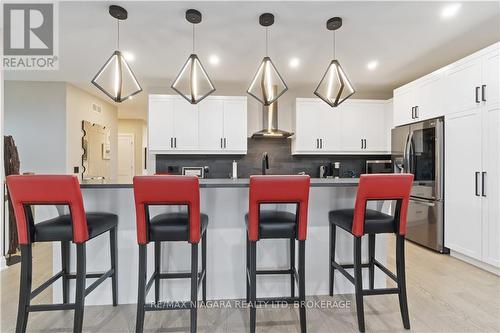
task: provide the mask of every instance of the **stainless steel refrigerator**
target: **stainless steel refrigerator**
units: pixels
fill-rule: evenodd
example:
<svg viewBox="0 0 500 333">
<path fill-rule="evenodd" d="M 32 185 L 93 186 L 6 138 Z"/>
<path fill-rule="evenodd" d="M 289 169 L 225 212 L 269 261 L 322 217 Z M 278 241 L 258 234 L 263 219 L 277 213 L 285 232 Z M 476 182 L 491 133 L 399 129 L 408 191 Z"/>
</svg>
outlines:
<svg viewBox="0 0 500 333">
<path fill-rule="evenodd" d="M 423 246 L 442 253 L 448 252 L 444 245 L 444 135 L 443 118 L 436 118 L 394 128 L 392 132 L 392 159 L 394 166 L 394 172 L 399 173 L 403 172 L 414 174 L 414 178 L 407 218 L 407 233 L 406 238 Z"/>
</svg>

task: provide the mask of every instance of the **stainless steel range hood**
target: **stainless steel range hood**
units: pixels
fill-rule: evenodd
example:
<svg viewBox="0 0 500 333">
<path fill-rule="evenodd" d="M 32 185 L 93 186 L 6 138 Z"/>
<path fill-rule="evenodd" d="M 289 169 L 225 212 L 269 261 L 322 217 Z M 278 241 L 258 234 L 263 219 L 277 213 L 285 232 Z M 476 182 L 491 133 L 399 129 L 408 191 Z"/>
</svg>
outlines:
<svg viewBox="0 0 500 333">
<path fill-rule="evenodd" d="M 278 129 L 278 100 L 277 100 L 268 106 L 263 106 L 263 125 L 264 129 L 253 134 L 251 138 L 287 138 L 293 135 L 293 133 L 285 131 Z"/>
</svg>

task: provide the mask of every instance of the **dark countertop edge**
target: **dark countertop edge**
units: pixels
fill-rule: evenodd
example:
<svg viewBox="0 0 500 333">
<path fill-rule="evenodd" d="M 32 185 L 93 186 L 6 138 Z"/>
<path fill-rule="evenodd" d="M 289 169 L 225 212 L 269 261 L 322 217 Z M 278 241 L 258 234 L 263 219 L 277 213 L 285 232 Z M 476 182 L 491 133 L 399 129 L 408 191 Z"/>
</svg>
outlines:
<svg viewBox="0 0 500 333">
<path fill-rule="evenodd" d="M 353 179 L 352 183 L 345 178 L 340 181 L 329 181 L 319 182 L 311 181 L 311 187 L 358 187 L 358 179 Z M 227 182 L 223 183 L 200 183 L 200 188 L 246 188 L 249 186 L 248 182 Z M 82 184 L 79 186 L 83 189 L 114 189 L 133 188 L 133 184 Z"/>
</svg>

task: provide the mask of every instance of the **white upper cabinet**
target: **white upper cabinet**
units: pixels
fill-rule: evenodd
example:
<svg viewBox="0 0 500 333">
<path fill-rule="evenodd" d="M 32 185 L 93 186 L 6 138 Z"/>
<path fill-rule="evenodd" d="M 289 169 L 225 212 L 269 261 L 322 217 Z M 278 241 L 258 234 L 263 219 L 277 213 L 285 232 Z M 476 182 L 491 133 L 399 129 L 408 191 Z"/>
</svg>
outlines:
<svg viewBox="0 0 500 333">
<path fill-rule="evenodd" d="M 385 153 L 390 152 L 390 143 L 387 139 L 387 121 L 390 125 L 392 120 L 387 115 L 387 101 L 369 100 L 350 100 L 346 101 L 336 108 L 332 108 L 319 99 L 298 98 L 296 102 L 295 115 L 295 133 L 292 143 L 292 154 L 340 154 L 357 153 Z"/>
<path fill-rule="evenodd" d="M 470 59 L 466 59 L 451 65 L 446 78 L 446 113 L 448 114 L 460 112 L 473 109 L 480 107 L 481 97 L 481 80 L 482 73 L 481 56 L 477 56 Z"/>
<path fill-rule="evenodd" d="M 415 95 L 415 90 L 413 85 L 408 85 L 403 87 L 399 88 L 394 91 L 393 106 L 393 120 L 394 126 L 397 126 L 410 123 L 413 121 L 414 117 Z"/>
<path fill-rule="evenodd" d="M 148 120 L 149 128 L 149 150 L 155 154 L 247 154 L 247 101 L 246 97 L 209 96 L 196 105 L 192 105 L 179 96 L 167 95 L 149 95 L 149 104 Z"/>
</svg>

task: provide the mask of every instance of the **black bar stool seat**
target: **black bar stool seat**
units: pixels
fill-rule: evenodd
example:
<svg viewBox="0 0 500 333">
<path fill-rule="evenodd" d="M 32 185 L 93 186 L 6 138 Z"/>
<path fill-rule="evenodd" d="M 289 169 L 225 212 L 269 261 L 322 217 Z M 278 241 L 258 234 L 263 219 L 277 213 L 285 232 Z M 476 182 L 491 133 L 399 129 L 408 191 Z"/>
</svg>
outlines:
<svg viewBox="0 0 500 333">
<path fill-rule="evenodd" d="M 296 216 L 294 213 L 283 211 L 264 211 L 259 212 L 259 234 L 261 239 L 270 238 L 286 238 L 288 239 L 296 237 Z M 248 225 L 248 214 L 245 214 L 245 221 Z"/>
<path fill-rule="evenodd" d="M 34 234 L 32 235 L 35 242 L 67 241 L 71 241 L 73 238 L 73 231 L 71 215 L 67 214 L 34 224 Z M 118 216 L 110 213 L 97 213 L 87 213 L 86 215 L 89 240 L 108 231 L 118 226 Z"/>
<path fill-rule="evenodd" d="M 166 213 L 157 215 L 150 220 L 149 229 L 149 239 L 153 241 L 189 241 L 189 214 L 186 212 L 180 212 L 178 213 Z M 207 228 L 209 219 L 206 214 L 200 213 L 200 234 L 203 236 Z"/>
<path fill-rule="evenodd" d="M 390 233 L 394 233 L 397 225 L 393 216 L 374 210 L 366 209 L 365 214 L 365 222 L 364 227 L 365 233 L 369 234 Z M 339 227 L 350 233 L 351 233 L 352 229 L 354 214 L 354 209 L 342 209 L 329 212 L 329 222 Z"/>
</svg>

